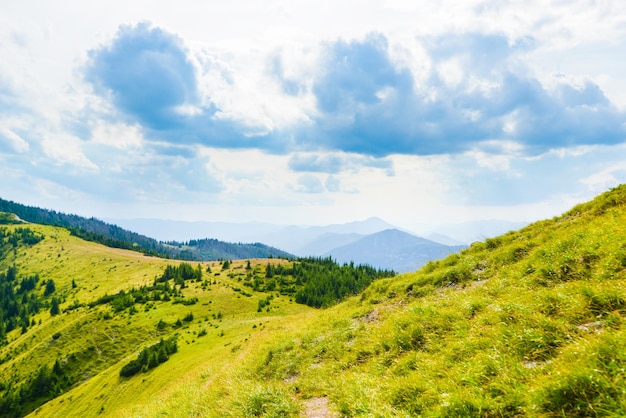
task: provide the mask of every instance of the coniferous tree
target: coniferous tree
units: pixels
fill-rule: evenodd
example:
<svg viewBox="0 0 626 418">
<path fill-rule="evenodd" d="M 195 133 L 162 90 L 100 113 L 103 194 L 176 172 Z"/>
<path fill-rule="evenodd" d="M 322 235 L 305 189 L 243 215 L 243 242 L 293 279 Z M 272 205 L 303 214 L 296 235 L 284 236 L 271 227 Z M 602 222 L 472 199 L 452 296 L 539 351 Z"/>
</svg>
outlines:
<svg viewBox="0 0 626 418">
<path fill-rule="evenodd" d="M 44 296 L 48 296 L 53 293 L 55 292 L 56 288 L 54 281 L 51 279 L 49 279 L 46 284 L 46 286 L 44 292 Z"/>
<path fill-rule="evenodd" d="M 50 314 L 53 316 L 57 315 L 60 313 L 59 302 L 58 298 L 54 297 L 51 302 Z"/>
</svg>

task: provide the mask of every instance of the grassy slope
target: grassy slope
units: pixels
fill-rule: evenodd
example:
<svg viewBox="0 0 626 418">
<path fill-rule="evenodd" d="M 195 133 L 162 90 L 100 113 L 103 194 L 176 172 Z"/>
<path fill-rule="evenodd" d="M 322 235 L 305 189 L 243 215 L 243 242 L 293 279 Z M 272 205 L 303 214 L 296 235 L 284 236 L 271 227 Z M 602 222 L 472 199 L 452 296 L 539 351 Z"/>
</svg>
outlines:
<svg viewBox="0 0 626 418">
<path fill-rule="evenodd" d="M 620 187 L 559 217 L 474 245 L 463 253 L 429 265 L 417 273 L 376 282 L 362 295 L 330 309 L 296 319 L 289 328 L 275 331 L 272 340 L 256 347 L 224 373 L 219 385 L 204 385 L 202 379 L 192 380 L 159 403 L 141 410 L 144 416 L 298 416 L 307 398 L 326 397 L 333 412 L 346 416 L 626 416 L 626 329 L 623 318 L 626 308 L 626 187 Z"/>
<path fill-rule="evenodd" d="M 106 319 L 111 310 L 109 304 L 91 308 L 84 306 L 53 317 L 45 309 L 33 319 L 43 322 L 31 328 L 22 336 L 18 329 L 9 333 L 9 344 L 0 349 L 0 358 L 6 359 L 0 366 L 0 377 L 20 381 L 44 364 L 52 365 L 56 359 L 67 360 L 71 355 L 79 365 L 82 384 L 63 396 L 50 402 L 37 411 L 38 416 L 93 416 L 104 408 L 108 415 L 128 416 L 128 410 L 169 392 L 185 381 L 218 372 L 223 366 L 247 351 L 247 347 L 270 330 L 289 320 L 290 315 L 305 314 L 313 309 L 293 303 L 283 296 L 273 299 L 269 311 L 257 312 L 258 301 L 269 295 L 244 289 L 253 296 L 245 297 L 231 289 L 242 285 L 237 279 L 245 273 L 244 262 L 234 262 L 228 271 L 221 271 L 219 263 L 203 263 L 204 279 L 213 283 L 204 291 L 199 283 L 191 283 L 183 292 L 186 298 L 198 297 L 198 303 L 190 306 L 168 302 L 155 302 L 144 305 L 137 305 L 139 312 L 131 315 L 128 310 Z M 15 255 L 11 251 L 0 267 L 4 269 L 15 262 L 20 277 L 38 273 L 43 280 L 53 279 L 57 285 L 55 295 L 63 296 L 62 311 L 77 301 L 86 304 L 102 296 L 135 286 L 150 284 L 163 272 L 165 265 L 177 262 L 149 257 L 129 251 L 108 248 L 73 237 L 64 229 L 38 225 L 27 226 L 44 234 L 46 239 L 30 248 L 20 247 Z M 119 377 L 121 367 L 137 355 L 141 348 L 178 333 L 179 352 L 171 356 L 170 360 L 149 372 L 126 380 Z M 189 313 L 193 314 L 195 320 L 176 329 L 172 324 Z M 262 272 L 268 260 L 252 260 L 252 265 Z M 160 332 L 156 325 L 161 319 L 170 325 Z M 206 273 L 206 266 L 211 266 L 213 273 Z M 197 337 L 203 329 L 207 335 Z M 74 290 L 71 285 L 73 279 L 77 285 Z M 55 332 L 61 336 L 54 339 Z M 274 264 L 282 261 L 272 260 Z"/>
<path fill-rule="evenodd" d="M 464 252 L 430 264 L 418 272 L 376 282 L 361 295 L 327 310 L 312 310 L 280 298 L 272 302 L 271 312 L 256 313 L 257 301 L 264 293 L 246 299 L 225 285 L 238 283 L 222 274 L 208 292 L 193 287 L 187 291 L 201 300 L 194 306 L 163 304 L 149 311 L 106 320 L 100 318 L 107 308 L 85 309 L 53 318 L 41 313 L 43 323 L 21 336 L 14 330 L 12 342 L 1 351 L 20 352 L 16 360 L 0 365 L 0 373 L 23 373 L 36 362 L 48 361 L 71 352 L 84 353 L 94 375 L 80 386 L 41 407 L 34 416 L 92 416 L 100 412 L 107 416 L 299 416 L 308 398 L 327 397 L 331 411 L 348 416 L 626 416 L 626 328 L 622 322 L 626 306 L 626 187 L 621 187 L 561 216 L 473 246 Z M 17 258 L 20 271 L 39 271 L 43 279 L 49 275 L 68 292 L 72 276 L 79 284 L 76 297 L 86 300 L 127 287 L 129 282 L 144 283 L 159 274 L 166 262 L 77 241 L 60 230 L 44 229 L 47 239 Z M 164 336 L 179 332 L 179 352 L 153 370 L 126 380 L 119 377 L 120 367 L 136 355 L 140 348 L 161 338 L 154 325 L 162 318 L 170 323 L 191 311 L 196 319 L 184 329 L 166 329 Z M 221 322 L 210 316 L 217 311 L 224 313 Z M 62 337 L 55 341 L 49 337 L 58 330 Z M 205 328 L 208 335 L 197 337 L 198 330 Z"/>
</svg>

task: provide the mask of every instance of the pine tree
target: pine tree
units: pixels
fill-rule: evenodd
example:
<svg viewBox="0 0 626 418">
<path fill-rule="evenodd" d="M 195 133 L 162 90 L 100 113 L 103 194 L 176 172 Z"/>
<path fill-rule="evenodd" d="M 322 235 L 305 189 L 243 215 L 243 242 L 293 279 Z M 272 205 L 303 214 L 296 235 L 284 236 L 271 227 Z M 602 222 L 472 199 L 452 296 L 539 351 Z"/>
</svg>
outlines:
<svg viewBox="0 0 626 418">
<path fill-rule="evenodd" d="M 60 314 L 59 301 L 55 296 L 52 300 L 51 304 L 50 313 L 53 316 Z"/>
<path fill-rule="evenodd" d="M 54 281 L 51 279 L 49 279 L 46 284 L 46 286 L 44 292 L 44 296 L 47 296 L 55 292 L 56 289 Z"/>
</svg>

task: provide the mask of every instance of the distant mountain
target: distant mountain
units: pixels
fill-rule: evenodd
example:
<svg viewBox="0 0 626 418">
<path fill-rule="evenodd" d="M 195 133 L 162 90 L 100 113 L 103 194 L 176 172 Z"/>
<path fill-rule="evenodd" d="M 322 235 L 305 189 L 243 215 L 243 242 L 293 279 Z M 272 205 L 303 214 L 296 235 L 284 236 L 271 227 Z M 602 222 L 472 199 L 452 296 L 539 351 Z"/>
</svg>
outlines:
<svg viewBox="0 0 626 418">
<path fill-rule="evenodd" d="M 330 232 L 323 234 L 299 249 L 298 248 L 298 253 L 304 256 L 319 256 L 328 252 L 335 248 L 347 245 L 356 241 L 364 237 L 365 235 L 354 233 L 346 233 L 342 234 Z"/>
<path fill-rule="evenodd" d="M 460 250 L 466 246 L 449 246 L 412 235 L 397 229 L 390 229 L 369 235 L 349 244 L 331 250 L 323 255 L 333 257 L 338 263 L 348 263 L 352 261 L 356 264 L 368 264 L 374 267 L 394 270 L 398 272 L 416 271 L 428 261 L 438 259 Z"/>
<path fill-rule="evenodd" d="M 348 242 L 357 234 L 364 236 L 387 229 L 397 228 L 379 218 L 369 218 L 369 219 L 342 224 L 335 224 L 324 226 L 288 226 L 261 237 L 259 237 L 259 241 L 263 242 L 276 247 L 284 249 L 299 256 L 319 255 L 322 253 L 312 253 L 310 248 L 322 248 L 320 247 L 332 248 L 335 246 L 332 242 L 344 240 L 344 244 Z M 325 243 L 325 238 L 330 241 Z"/>
<path fill-rule="evenodd" d="M 194 222 L 151 219 L 110 219 L 109 221 L 121 226 L 164 241 L 186 241 L 192 239 L 207 237 L 230 242 L 262 242 L 273 247 L 282 249 L 298 256 L 320 255 L 333 248 L 346 244 L 364 236 L 387 229 L 398 228 L 376 217 L 361 221 L 323 226 L 302 226 L 252 222 L 243 223 L 225 222 Z"/>
<path fill-rule="evenodd" d="M 238 244 L 222 242 L 215 239 L 206 239 L 184 242 L 160 242 L 155 239 L 122 228 L 94 218 L 86 218 L 76 215 L 70 215 L 50 210 L 23 205 L 15 202 L 0 199 L 0 211 L 13 214 L 27 222 L 63 227 L 69 230 L 74 235 L 84 239 L 100 243 L 110 247 L 127 249 L 142 252 L 146 254 L 163 257 L 197 261 L 206 261 L 222 259 L 234 259 L 280 257 L 294 257 L 289 253 L 260 243 L 248 244 Z"/>
</svg>

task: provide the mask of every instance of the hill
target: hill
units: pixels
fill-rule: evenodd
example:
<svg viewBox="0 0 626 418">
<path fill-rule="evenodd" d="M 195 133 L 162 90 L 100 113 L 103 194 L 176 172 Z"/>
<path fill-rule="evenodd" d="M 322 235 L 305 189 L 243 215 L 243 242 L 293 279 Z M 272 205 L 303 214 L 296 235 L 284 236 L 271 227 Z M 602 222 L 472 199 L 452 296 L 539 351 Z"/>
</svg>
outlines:
<svg viewBox="0 0 626 418">
<path fill-rule="evenodd" d="M 465 248 L 465 246 L 448 246 L 409 234 L 396 229 L 389 229 L 363 237 L 346 245 L 335 248 L 327 252 L 323 256 L 331 256 L 341 263 L 369 264 L 377 268 L 383 268 L 403 272 L 415 271 L 429 261 L 439 259 Z"/>
<path fill-rule="evenodd" d="M 193 261 L 207 261 L 223 259 L 235 259 L 279 257 L 294 257 L 287 252 L 259 243 L 250 244 L 238 243 L 228 243 L 209 238 L 190 242 L 175 242 L 164 243 L 140 234 L 126 230 L 116 225 L 110 224 L 95 218 L 85 218 L 77 215 L 61 213 L 51 210 L 28 206 L 5 200 L 0 198 L 0 212 L 12 214 L 27 222 L 64 227 L 71 231 L 73 235 L 92 241 L 101 243 L 110 247 L 132 250 L 155 256 Z"/>
<path fill-rule="evenodd" d="M 457 254 L 426 264 L 420 271 L 374 281 L 359 294 L 322 310 L 295 303 L 294 298 L 269 288 L 303 286 L 298 271 L 324 271 L 319 277 L 347 277 L 321 259 L 299 267 L 286 260 L 256 260 L 235 262 L 225 267 L 217 262 L 188 265 L 85 242 L 56 227 L 32 225 L 5 225 L 0 271 L 22 303 L 40 300 L 44 305 L 23 324 L 6 333 L 7 343 L 0 348 L 0 375 L 5 378 L 0 394 L 31 408 L 32 416 L 207 416 L 211 417 L 346 416 L 531 416 L 626 416 L 626 186 L 620 186 L 555 218 L 475 244 Z M 347 287 L 342 284 L 330 289 L 333 280 L 321 283 L 309 294 L 337 292 Z M 44 391 L 52 399 L 41 406 L 28 404 L 33 395 Z M 139 373 L 128 377 L 121 372 L 137 366 Z M 60 304 L 60 313 L 52 315 L 54 297 Z M 57 289 L 45 296 L 51 278 Z M 169 283 L 170 301 L 165 300 L 165 283 Z M 175 336 L 176 352 L 168 350 Z"/>
<path fill-rule="evenodd" d="M 308 306 L 327 306 L 362 290 L 376 278 L 389 276 L 394 273 L 378 271 L 366 266 L 339 266 L 330 259 L 268 260 L 227 261 L 195 264 L 149 257 L 123 249 L 114 249 L 80 239 L 64 228 L 22 223 L 0 226 L 0 410 L 0 416 L 22 416 L 31 412 L 39 413 L 39 406 L 68 392 L 80 399 L 84 414 L 91 416 L 106 410 L 108 414 L 131 407 L 144 388 L 152 391 L 178 381 L 177 377 L 162 375 L 159 381 L 143 385 L 148 377 L 132 379 L 135 374 L 169 370 L 170 358 L 186 362 L 175 366 L 185 379 L 217 358 L 228 364 L 258 335 L 263 339 L 267 334 L 254 332 L 280 325 L 295 314 L 309 311 Z M 100 390 L 91 398 L 93 386 L 104 382 L 116 391 L 134 387 L 126 397 L 93 402 L 103 396 Z M 61 412 L 64 416 L 77 416 L 77 411 Z M 88 399 L 76 394 L 87 390 Z"/>
</svg>

